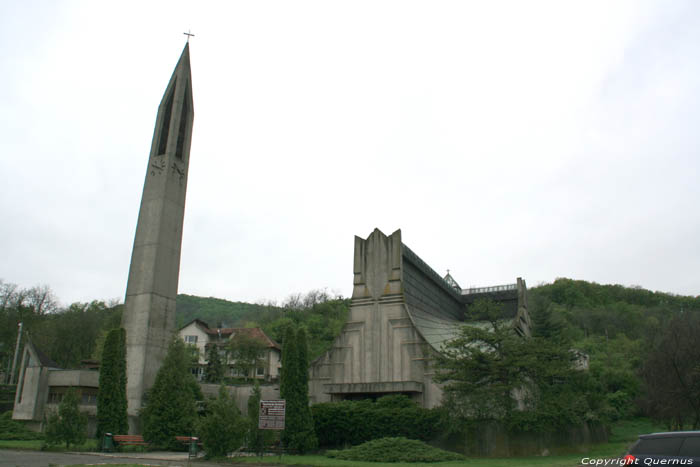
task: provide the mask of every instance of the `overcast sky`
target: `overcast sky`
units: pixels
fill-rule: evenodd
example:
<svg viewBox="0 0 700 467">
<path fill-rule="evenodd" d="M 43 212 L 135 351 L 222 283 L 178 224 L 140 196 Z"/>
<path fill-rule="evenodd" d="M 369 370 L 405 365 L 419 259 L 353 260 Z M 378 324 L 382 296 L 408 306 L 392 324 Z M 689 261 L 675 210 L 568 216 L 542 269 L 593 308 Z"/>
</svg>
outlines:
<svg viewBox="0 0 700 467">
<path fill-rule="evenodd" d="M 278 2 L 77 2 L 0 0 L 0 279 L 26 286 L 49 284 L 62 303 L 123 297 L 157 108 L 190 29 L 195 116 L 184 229 L 179 292 L 239 301 L 281 300 L 292 293 L 324 287 L 348 297 L 352 288 L 353 235 L 367 237 L 375 227 L 388 234 L 402 228 L 403 241 L 441 275 L 449 270 L 462 287 L 513 283 L 519 275 L 531 286 L 563 277 L 628 285 L 681 294 L 700 295 L 700 59 L 700 2 L 663 1 L 545 2 L 282 1 Z"/>
</svg>

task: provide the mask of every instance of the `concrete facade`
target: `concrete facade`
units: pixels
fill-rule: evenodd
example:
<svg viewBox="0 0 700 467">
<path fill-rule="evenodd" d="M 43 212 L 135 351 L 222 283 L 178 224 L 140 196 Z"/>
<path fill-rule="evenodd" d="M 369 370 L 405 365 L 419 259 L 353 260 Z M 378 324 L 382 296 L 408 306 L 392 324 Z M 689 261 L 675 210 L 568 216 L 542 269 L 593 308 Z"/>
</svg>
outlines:
<svg viewBox="0 0 700 467">
<path fill-rule="evenodd" d="M 469 323 L 465 321 L 470 305 L 474 299 L 471 292 L 460 289 L 451 277 L 442 278 L 402 242 L 400 229 L 388 237 L 376 228 L 366 240 L 355 236 L 353 289 L 349 317 L 331 349 L 313 362 L 310 369 L 310 398 L 312 403 L 382 396 L 388 394 L 406 394 L 424 407 L 435 407 L 441 403 L 442 391 L 439 385 L 432 380 L 431 357 L 436 352 L 440 352 L 444 343 L 457 336 L 461 326 Z M 518 278 L 516 284 L 494 288 L 479 289 L 481 294 L 504 304 L 515 329 L 520 335 L 528 335 L 530 324 L 525 296 L 525 282 Z"/>
<path fill-rule="evenodd" d="M 85 369 L 67 370 L 60 368 L 29 341 L 24 348 L 20 367 L 19 380 L 13 411 L 13 419 L 22 421 L 30 428 L 37 431 L 41 431 L 49 412 L 57 410 L 58 406 L 64 394 L 70 387 L 78 392 L 80 403 L 80 410 L 88 415 L 88 433 L 91 437 L 95 432 L 96 401 L 99 378 L 99 371 Z"/>
<path fill-rule="evenodd" d="M 147 169 L 133 248 L 127 287 L 122 325 L 126 330 L 128 412 L 130 420 L 130 431 L 136 431 L 136 418 L 143 402 L 144 393 L 154 384 L 156 374 L 165 356 L 168 344 L 175 332 L 175 304 L 178 287 L 180 256 L 191 138 L 194 112 L 193 107 L 189 49 L 186 45 L 175 68 L 159 107 Z"/>
</svg>

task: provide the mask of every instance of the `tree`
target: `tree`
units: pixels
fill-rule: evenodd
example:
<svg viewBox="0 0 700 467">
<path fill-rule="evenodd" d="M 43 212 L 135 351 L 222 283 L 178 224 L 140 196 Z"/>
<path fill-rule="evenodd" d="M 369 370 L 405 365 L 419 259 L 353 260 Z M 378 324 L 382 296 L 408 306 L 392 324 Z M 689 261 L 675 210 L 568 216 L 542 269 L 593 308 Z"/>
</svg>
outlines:
<svg viewBox="0 0 700 467">
<path fill-rule="evenodd" d="M 233 362 L 232 367 L 243 374 L 246 381 L 254 373 L 256 368 L 262 364 L 261 356 L 264 355 L 266 348 L 265 344 L 251 335 L 242 332 L 232 336 L 228 346 L 228 352 Z"/>
<path fill-rule="evenodd" d="M 265 446 L 271 442 L 273 434 L 270 430 L 263 430 L 259 429 L 259 411 L 261 396 L 260 384 L 256 381 L 252 392 L 248 400 L 248 419 L 247 442 L 247 446 L 250 451 L 262 456 Z"/>
<path fill-rule="evenodd" d="M 286 401 L 285 427 L 283 438 L 288 448 L 303 453 L 316 448 L 318 444 L 314 429 L 313 420 L 309 406 L 308 393 L 308 350 L 305 330 L 301 329 L 296 333 L 290 328 L 285 337 L 285 346 L 283 350 L 283 368 L 280 394 Z"/>
<path fill-rule="evenodd" d="M 126 391 L 126 331 L 122 328 L 111 330 L 105 340 L 100 368 L 99 385 L 97 400 L 97 438 L 100 439 L 104 433 L 110 432 L 114 434 L 124 434 L 128 432 L 127 404 Z"/>
<path fill-rule="evenodd" d="M 450 414 L 464 420 L 478 421 L 497 421 L 514 430 L 549 431 L 581 422 L 598 408 L 591 387 L 592 382 L 587 372 L 575 370 L 576 353 L 572 352 L 563 339 L 539 337 L 525 338 L 516 334 L 509 318 L 505 320 L 500 306 L 491 301 L 478 301 L 473 306 L 476 313 L 488 324 L 476 323 L 463 326 L 458 337 L 445 345 L 444 351 L 435 358 L 436 373 L 435 380 L 444 383 L 445 395 Z"/>
<path fill-rule="evenodd" d="M 150 443 L 171 449 L 176 449 L 181 446 L 174 438 L 179 435 L 192 435 L 197 419 L 197 410 L 196 401 L 202 399 L 200 388 L 190 371 L 190 360 L 183 341 L 177 337 L 172 339 L 165 359 L 157 375 L 152 389 L 147 393 L 146 404 L 141 413 L 144 438 Z"/>
<path fill-rule="evenodd" d="M 647 412 L 655 418 L 666 422 L 671 429 L 700 428 L 700 314 L 696 311 L 687 311 L 673 318 L 654 346 L 644 364 L 641 372 L 647 388 L 647 394 L 645 402 Z"/>
<path fill-rule="evenodd" d="M 87 421 L 87 415 L 81 412 L 78 406 L 79 402 L 78 395 L 75 389 L 71 387 L 65 394 L 58 408 L 58 412 L 52 413 L 49 417 L 46 430 L 46 442 L 50 445 L 58 444 L 65 442 L 67 449 L 71 444 L 78 445 L 84 443 L 86 439 Z"/>
<path fill-rule="evenodd" d="M 219 383 L 223 380 L 224 374 L 224 369 L 219 352 L 219 348 L 215 345 L 210 345 L 207 351 L 207 359 L 208 361 L 204 378 L 207 383 Z"/>
<path fill-rule="evenodd" d="M 229 394 L 226 387 L 222 385 L 219 390 L 218 398 L 209 400 L 206 405 L 206 414 L 199 423 L 199 433 L 208 458 L 225 456 L 243 445 L 247 429 L 247 422 L 242 416 L 234 400 Z"/>
</svg>

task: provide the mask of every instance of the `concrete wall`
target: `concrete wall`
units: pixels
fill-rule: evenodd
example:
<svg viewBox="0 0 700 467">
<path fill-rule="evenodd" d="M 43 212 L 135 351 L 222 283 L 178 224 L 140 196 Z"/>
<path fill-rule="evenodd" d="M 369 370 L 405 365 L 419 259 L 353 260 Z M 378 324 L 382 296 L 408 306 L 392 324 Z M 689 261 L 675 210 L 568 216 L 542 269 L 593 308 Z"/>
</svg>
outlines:
<svg viewBox="0 0 700 467">
<path fill-rule="evenodd" d="M 464 320 L 465 307 L 459 294 L 413 252 L 404 245 L 402 251 L 403 259 L 402 278 L 405 301 L 411 307 L 441 318 L 460 321 Z"/>
<path fill-rule="evenodd" d="M 144 185 L 130 266 L 122 325 L 126 330 L 127 376 L 127 396 L 131 433 L 136 432 L 138 411 L 141 407 L 143 395 L 153 384 L 157 373 L 167 352 L 168 345 L 175 332 L 175 303 L 178 286 L 181 244 L 193 116 L 193 109 L 189 49 L 186 45 L 165 92 L 159 108 Z"/>
<path fill-rule="evenodd" d="M 247 404 L 249 398 L 252 394 L 254 387 L 253 385 L 242 385 L 238 386 L 224 386 L 230 395 L 234 398 L 239 409 L 244 416 L 247 416 L 248 412 Z M 275 400 L 280 399 L 279 390 L 279 385 L 271 385 L 261 385 L 261 399 L 266 400 Z M 220 389 L 220 385 L 212 384 L 200 383 L 200 386 L 205 397 L 217 397 Z"/>
<path fill-rule="evenodd" d="M 402 253 L 401 232 L 397 231 L 388 237 L 377 229 L 366 239 L 355 237 L 354 277 L 353 293 L 349 315 L 340 335 L 335 340 L 331 349 L 312 363 L 310 370 L 310 401 L 314 403 L 358 397 L 397 393 L 407 394 L 423 406 L 432 407 L 439 403 L 441 395 L 439 389 L 430 379 L 425 343 L 413 325 L 407 312 L 402 275 L 406 262 Z"/>
</svg>

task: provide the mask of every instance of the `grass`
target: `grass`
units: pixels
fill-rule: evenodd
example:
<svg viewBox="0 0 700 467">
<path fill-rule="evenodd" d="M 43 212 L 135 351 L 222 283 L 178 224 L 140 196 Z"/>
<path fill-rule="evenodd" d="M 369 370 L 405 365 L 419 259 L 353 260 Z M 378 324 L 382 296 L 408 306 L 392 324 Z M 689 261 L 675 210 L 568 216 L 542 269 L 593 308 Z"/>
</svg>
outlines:
<svg viewBox="0 0 700 467">
<path fill-rule="evenodd" d="M 572 467 L 580 464 L 582 458 L 607 458 L 620 456 L 635 439 L 640 434 L 666 430 L 664 426 L 657 425 L 646 419 L 636 419 L 617 423 L 612 429 L 610 442 L 592 446 L 585 452 L 543 457 L 539 456 L 515 458 L 471 458 L 461 461 L 452 461 L 433 463 L 384 463 L 349 461 L 334 459 L 319 455 L 294 456 L 290 455 L 278 456 L 267 456 L 262 459 L 258 457 L 239 457 L 227 459 L 221 462 L 248 464 L 265 464 L 302 465 L 320 467 L 423 467 L 437 466 L 500 467 Z M 15 449 L 28 449 L 39 450 L 43 441 L 0 441 L 0 448 Z M 122 464 L 124 466 L 139 467 L 143 464 Z"/>
<path fill-rule="evenodd" d="M 97 451 L 98 447 L 97 440 L 93 439 L 88 439 L 84 444 L 77 446 L 71 445 L 69 449 L 66 449 L 65 445 L 46 446 L 44 440 L 0 440 L 0 449 L 37 450 L 35 451 L 43 450 L 51 452 L 67 452 Z"/>
</svg>

